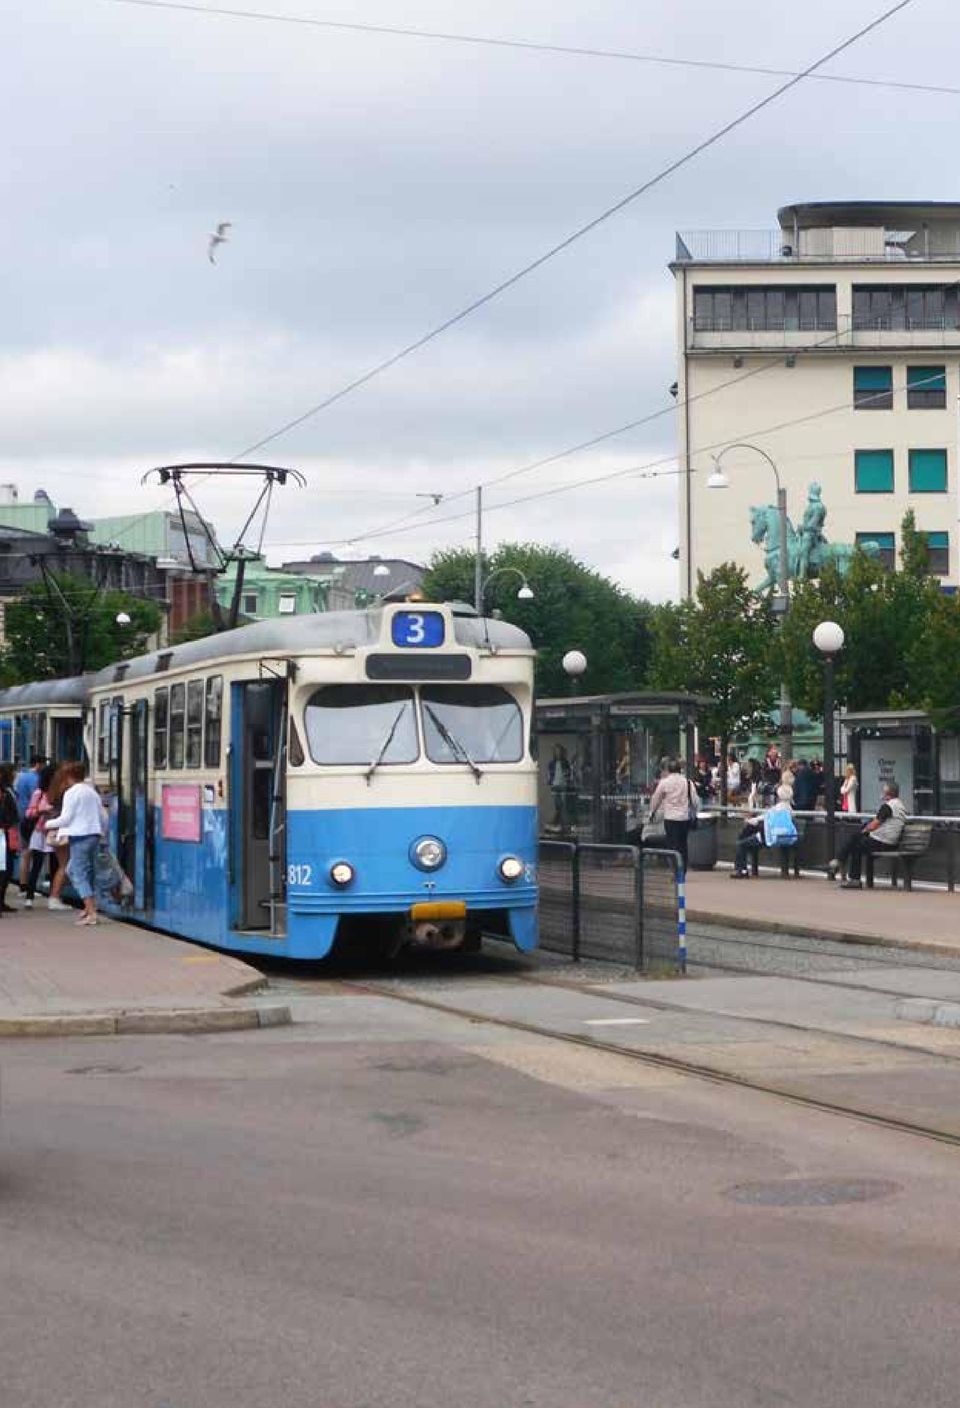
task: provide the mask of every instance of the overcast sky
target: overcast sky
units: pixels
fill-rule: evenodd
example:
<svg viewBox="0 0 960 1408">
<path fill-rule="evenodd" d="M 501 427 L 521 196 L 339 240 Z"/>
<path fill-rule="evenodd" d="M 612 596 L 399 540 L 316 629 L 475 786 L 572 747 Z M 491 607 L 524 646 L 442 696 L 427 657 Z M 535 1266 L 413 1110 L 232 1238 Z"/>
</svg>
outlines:
<svg viewBox="0 0 960 1408">
<path fill-rule="evenodd" d="M 151 464 L 233 456 L 483 293 L 779 84 L 771 77 L 534 53 L 136 7 L 107 0 L 22 0 L 4 24 L 2 266 L 6 289 L 0 320 L 0 474 L 29 499 L 38 486 L 84 515 L 139 511 L 169 500 L 139 480 Z M 266 537 L 271 561 L 306 556 L 357 535 L 354 550 L 425 559 L 433 549 L 468 542 L 472 529 L 468 498 L 424 512 L 415 529 L 364 541 L 359 535 L 423 508 L 422 492 L 454 494 L 665 406 L 675 373 L 672 258 L 675 228 L 773 228 L 777 206 L 806 199 L 960 199 L 954 170 L 960 97 L 807 81 L 654 191 L 423 351 L 262 450 L 255 458 L 302 469 L 309 487 L 279 494 Z M 783 68 L 801 68 L 884 8 L 877 0 L 802 7 L 784 0 L 623 4 L 623 0 L 329 0 L 267 0 L 249 7 L 323 19 L 408 26 Z M 671 455 L 676 431 L 671 416 L 488 492 L 487 538 L 560 544 L 632 589 L 660 600 L 676 591 L 676 478 L 627 478 L 496 511 L 497 502 Z M 960 26 L 955 0 L 919 0 L 830 66 L 835 73 L 948 85 L 957 82 Z M 197 495 L 225 539 L 238 529 L 251 489 L 202 485 Z M 207 232 L 228 219 L 234 228 L 214 267 L 207 261 Z"/>
</svg>

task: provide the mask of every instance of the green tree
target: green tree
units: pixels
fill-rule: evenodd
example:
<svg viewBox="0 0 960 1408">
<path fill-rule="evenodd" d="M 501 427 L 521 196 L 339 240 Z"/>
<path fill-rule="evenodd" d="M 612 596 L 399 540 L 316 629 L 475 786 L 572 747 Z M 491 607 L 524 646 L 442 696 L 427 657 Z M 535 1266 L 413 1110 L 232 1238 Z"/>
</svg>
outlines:
<svg viewBox="0 0 960 1408">
<path fill-rule="evenodd" d="M 196 613 L 181 625 L 171 636 L 171 645 L 177 645 L 204 638 L 217 633 L 219 628 L 210 610 L 204 610 Z"/>
<path fill-rule="evenodd" d="M 536 688 L 543 695 L 563 695 L 571 686 L 560 661 L 569 649 L 582 649 L 589 663 L 583 684 L 588 693 L 604 693 L 642 688 L 648 670 L 652 608 L 560 549 L 530 544 L 504 545 L 483 562 L 483 579 L 489 581 L 484 604 L 488 615 L 495 611 L 528 633 L 537 651 Z M 473 602 L 475 554 L 465 548 L 436 553 L 427 570 L 422 587 L 428 600 Z M 519 572 L 526 578 L 534 594 L 533 600 L 518 600 Z"/>
<path fill-rule="evenodd" d="M 41 583 L 31 584 L 17 600 L 7 605 L 5 615 L 6 642 L 0 660 L 0 670 L 8 683 L 64 677 L 78 669 L 94 670 L 144 652 L 149 638 L 159 630 L 163 614 L 156 604 L 114 589 L 98 594 L 88 580 L 63 575 L 54 580 L 62 598 Z M 131 619 L 123 625 L 115 619 L 122 614 Z"/>
<path fill-rule="evenodd" d="M 836 662 L 835 686 L 837 703 L 851 709 L 925 707 L 924 675 L 932 669 L 930 635 L 933 624 L 943 625 L 949 634 L 949 615 L 941 610 L 942 594 L 936 580 L 929 576 L 926 546 L 909 511 L 902 523 L 902 562 L 900 571 L 891 571 L 859 551 L 845 577 L 833 567 L 826 568 L 818 581 L 797 582 L 775 653 L 795 703 L 819 718 L 823 707 L 823 665 L 811 639 L 818 622 L 833 619 L 844 629 L 845 645 Z"/>
<path fill-rule="evenodd" d="M 718 738 L 725 757 L 730 738 L 741 732 L 769 726 L 771 706 L 778 682 L 773 666 L 773 644 L 777 627 L 768 601 L 750 590 L 745 570 L 733 563 L 724 563 L 707 575 L 699 572 L 695 597 L 680 604 L 657 608 L 654 626 L 654 641 L 650 683 L 656 688 L 677 690 L 704 695 L 712 702 L 699 717 L 703 731 Z"/>
</svg>

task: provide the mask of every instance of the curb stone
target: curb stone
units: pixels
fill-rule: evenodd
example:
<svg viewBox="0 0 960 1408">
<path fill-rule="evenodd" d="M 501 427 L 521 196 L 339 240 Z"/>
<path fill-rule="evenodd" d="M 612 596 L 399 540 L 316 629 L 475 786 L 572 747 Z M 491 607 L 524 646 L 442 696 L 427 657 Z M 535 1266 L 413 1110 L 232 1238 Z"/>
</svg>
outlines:
<svg viewBox="0 0 960 1408">
<path fill-rule="evenodd" d="M 275 1005 L 267 1007 L 188 1009 L 172 1009 L 152 1011 L 127 1011 L 115 1013 L 59 1014 L 44 1016 L 0 1017 L 0 1038 L 27 1037 L 96 1036 L 161 1034 L 195 1034 L 272 1027 L 291 1024 L 292 1018 L 289 1006 Z"/>
<path fill-rule="evenodd" d="M 764 919 L 760 921 L 743 915 L 692 909 L 688 906 L 686 912 L 688 928 L 691 924 L 698 923 L 719 927 L 738 927 L 749 933 L 772 933 L 851 945 L 872 946 L 926 953 L 941 956 L 958 955 L 960 951 L 957 946 L 943 942 L 876 935 L 855 931 L 830 930 L 800 923 Z"/>
</svg>

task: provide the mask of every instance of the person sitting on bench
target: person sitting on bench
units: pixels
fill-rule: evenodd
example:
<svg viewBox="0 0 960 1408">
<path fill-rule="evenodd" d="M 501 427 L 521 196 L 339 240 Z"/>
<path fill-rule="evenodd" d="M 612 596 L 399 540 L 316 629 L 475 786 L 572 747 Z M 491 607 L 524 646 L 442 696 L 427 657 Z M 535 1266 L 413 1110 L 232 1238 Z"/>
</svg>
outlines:
<svg viewBox="0 0 960 1408">
<path fill-rule="evenodd" d="M 861 889 L 861 867 L 863 854 L 868 851 L 881 852 L 895 851 L 899 847 L 908 813 L 899 796 L 899 785 L 893 780 L 884 785 L 882 802 L 875 816 L 860 831 L 853 834 L 841 848 L 837 857 L 828 863 L 828 875 L 834 879 L 847 865 L 847 877 L 841 885 L 846 889 Z"/>
<path fill-rule="evenodd" d="M 769 847 L 797 845 L 798 836 L 792 813 L 793 788 L 782 784 L 777 790 L 777 800 L 775 805 L 760 815 L 748 820 L 741 830 L 736 844 L 735 863 L 730 877 L 736 879 L 748 878 L 747 860 L 750 852 L 765 845 Z"/>
</svg>

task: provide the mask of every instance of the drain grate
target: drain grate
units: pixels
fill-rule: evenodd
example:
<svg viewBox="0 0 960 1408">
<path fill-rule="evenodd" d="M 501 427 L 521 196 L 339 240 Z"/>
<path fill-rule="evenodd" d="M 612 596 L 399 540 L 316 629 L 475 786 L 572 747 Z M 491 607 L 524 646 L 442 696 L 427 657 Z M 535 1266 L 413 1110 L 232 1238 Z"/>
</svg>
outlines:
<svg viewBox="0 0 960 1408">
<path fill-rule="evenodd" d="M 900 1190 L 900 1185 L 889 1180 L 865 1178 L 861 1179 L 792 1178 L 766 1182 L 754 1182 L 736 1185 L 727 1190 L 727 1194 L 734 1202 L 756 1206 L 781 1207 L 823 1207 L 865 1202 L 891 1196 Z"/>
</svg>

